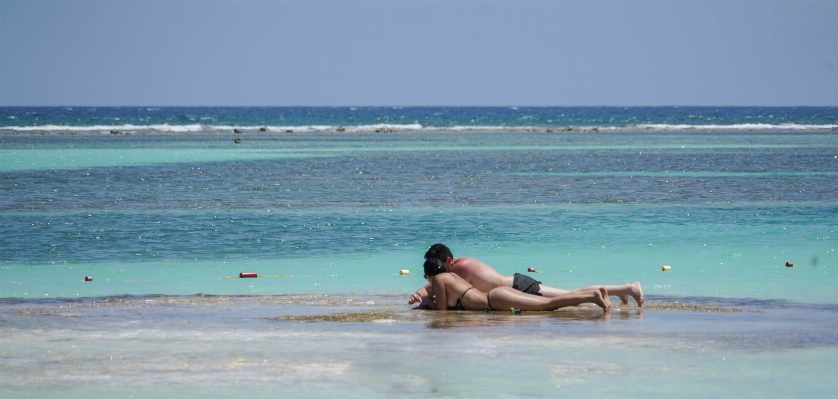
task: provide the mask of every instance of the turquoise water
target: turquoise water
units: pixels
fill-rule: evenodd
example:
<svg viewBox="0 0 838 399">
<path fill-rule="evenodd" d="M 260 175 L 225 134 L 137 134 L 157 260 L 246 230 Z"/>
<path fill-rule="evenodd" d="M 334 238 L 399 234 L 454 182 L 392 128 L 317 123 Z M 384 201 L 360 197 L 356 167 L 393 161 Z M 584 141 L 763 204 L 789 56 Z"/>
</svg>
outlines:
<svg viewBox="0 0 838 399">
<path fill-rule="evenodd" d="M 46 214 L 39 212 L 5 213 L 6 224 L 44 241 L 19 244 L 5 256 L 18 261 L 4 264 L 4 296 L 33 298 L 119 295 L 216 293 L 220 294 L 391 293 L 408 292 L 422 282 L 419 260 L 428 242 L 450 242 L 454 253 L 477 257 L 510 274 L 535 266 L 544 284 L 570 288 L 601 282 L 642 281 L 649 295 L 759 298 L 835 304 L 832 276 L 835 272 L 834 219 L 838 206 L 821 204 L 748 205 L 608 204 L 480 207 L 340 210 L 263 210 L 107 212 Z M 290 277 L 243 280 L 220 279 L 243 271 L 256 271 L 264 275 Z M 77 284 L 87 274 L 96 278 L 92 284 Z M 400 269 L 413 269 L 415 276 L 398 276 Z M 796 268 L 784 268 L 786 260 L 795 261 Z M 662 265 L 673 266 L 671 272 L 659 272 Z"/>
<path fill-rule="evenodd" d="M 141 137 L 3 137 L 3 193 L 0 212 L 9 233 L 2 236 L 3 296 L 32 298 L 119 295 L 218 293 L 222 294 L 387 293 L 409 292 L 421 280 L 418 268 L 424 248 L 436 242 L 448 243 L 457 255 L 481 258 L 507 274 L 535 267 L 544 283 L 565 288 L 640 280 L 649 295 L 759 298 L 830 304 L 838 301 L 829 283 L 837 265 L 834 241 L 838 199 L 838 140 L 832 134 L 589 134 L 406 133 L 400 134 L 283 134 L 243 135 L 246 145 L 237 147 L 226 135 Z M 243 271 L 292 277 L 251 280 L 244 284 L 223 278 Z M 402 269 L 414 269 L 414 277 L 393 275 Z M 75 284 L 87 274 L 96 278 L 92 284 Z M 673 272 L 659 273 L 662 265 L 671 265 Z M 794 261 L 796 268 L 784 268 L 785 261 Z"/>
<path fill-rule="evenodd" d="M 650 133 L 403 132 L 395 133 L 235 133 L 215 130 L 198 134 L 41 136 L 0 134 L 0 216 L 5 234 L 0 235 L 0 393 L 17 397 L 104 397 L 138 395 L 201 397 L 244 395 L 398 397 L 535 396 L 625 394 L 629 396 L 752 397 L 825 396 L 834 390 L 832 359 L 838 346 L 835 235 L 838 219 L 838 136 L 826 132 Z M 420 268 L 423 251 L 434 242 L 448 243 L 455 255 L 479 258 L 507 275 L 534 267 L 542 283 L 561 288 L 640 281 L 651 305 L 686 304 L 738 311 L 726 313 L 624 308 L 605 316 L 593 309 L 514 316 L 498 314 L 433 315 L 405 305 L 408 295 L 424 283 Z M 294 322 L 274 317 L 368 311 L 390 314 L 373 323 Z M 232 278 L 245 271 L 259 272 L 258 279 Z"/>
</svg>

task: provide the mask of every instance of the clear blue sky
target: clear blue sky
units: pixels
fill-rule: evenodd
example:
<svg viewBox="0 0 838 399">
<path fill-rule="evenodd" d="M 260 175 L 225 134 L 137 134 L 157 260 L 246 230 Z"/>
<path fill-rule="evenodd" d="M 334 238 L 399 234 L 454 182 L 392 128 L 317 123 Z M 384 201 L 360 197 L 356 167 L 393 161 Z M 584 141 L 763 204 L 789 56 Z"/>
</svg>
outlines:
<svg viewBox="0 0 838 399">
<path fill-rule="evenodd" d="M 156 105 L 160 106 L 217 105 L 229 106 L 428 105 L 457 106 L 517 105 L 556 106 L 593 105 L 838 105 L 838 1 L 629 1 L 340 1 L 60 0 L 0 0 L 0 105 Z"/>
</svg>

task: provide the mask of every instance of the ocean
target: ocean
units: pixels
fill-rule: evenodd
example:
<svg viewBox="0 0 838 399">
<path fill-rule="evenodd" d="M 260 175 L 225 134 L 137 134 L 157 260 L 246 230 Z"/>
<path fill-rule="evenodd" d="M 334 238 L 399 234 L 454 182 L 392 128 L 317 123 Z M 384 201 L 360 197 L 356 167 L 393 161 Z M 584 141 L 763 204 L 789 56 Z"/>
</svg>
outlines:
<svg viewBox="0 0 838 399">
<path fill-rule="evenodd" d="M 834 357 L 838 352 L 838 305 L 835 233 L 838 221 L 838 108 L 654 107 L 628 108 L 434 108 L 430 107 L 198 108 L 0 107 L 0 222 L 0 393 L 5 397 L 111 397 L 115 396 L 212 397 L 279 395 L 286 397 L 533 397 L 621 395 L 655 397 L 751 397 L 830 396 L 836 387 Z M 447 243 L 456 255 L 481 259 L 507 275 L 535 268 L 531 276 L 550 286 L 569 289 L 590 285 L 641 282 L 648 305 L 617 306 L 607 315 L 588 306 L 549 312 L 436 312 L 415 310 L 405 301 L 422 284 L 422 253 L 435 242 Z M 237 278 L 240 272 L 257 272 L 260 278 Z"/>
</svg>

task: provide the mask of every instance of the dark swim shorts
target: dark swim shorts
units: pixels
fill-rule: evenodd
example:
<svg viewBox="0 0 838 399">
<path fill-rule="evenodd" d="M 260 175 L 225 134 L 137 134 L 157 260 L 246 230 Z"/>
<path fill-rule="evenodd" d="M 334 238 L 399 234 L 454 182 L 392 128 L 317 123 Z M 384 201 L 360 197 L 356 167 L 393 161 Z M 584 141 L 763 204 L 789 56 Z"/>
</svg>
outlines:
<svg viewBox="0 0 838 399">
<path fill-rule="evenodd" d="M 513 280 L 513 289 L 529 294 L 541 296 L 540 290 L 540 286 L 541 282 L 537 281 L 532 278 L 528 276 L 517 273 L 515 273 Z"/>
</svg>

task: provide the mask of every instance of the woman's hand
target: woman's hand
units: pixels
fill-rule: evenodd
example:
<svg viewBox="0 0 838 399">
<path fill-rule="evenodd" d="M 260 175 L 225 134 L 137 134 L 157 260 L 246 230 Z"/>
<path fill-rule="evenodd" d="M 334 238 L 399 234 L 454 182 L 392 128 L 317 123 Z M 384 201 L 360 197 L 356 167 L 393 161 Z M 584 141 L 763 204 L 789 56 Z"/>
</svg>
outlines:
<svg viewBox="0 0 838 399">
<path fill-rule="evenodd" d="M 418 292 L 414 292 L 410 297 L 409 301 L 408 302 L 409 305 L 417 303 L 422 302 L 423 298 L 422 297 Z"/>
<path fill-rule="evenodd" d="M 431 284 L 429 283 L 423 287 L 414 292 L 411 296 L 408 302 L 409 305 L 415 303 L 422 302 L 425 298 L 429 298 L 434 296 L 434 292 Z"/>
</svg>

